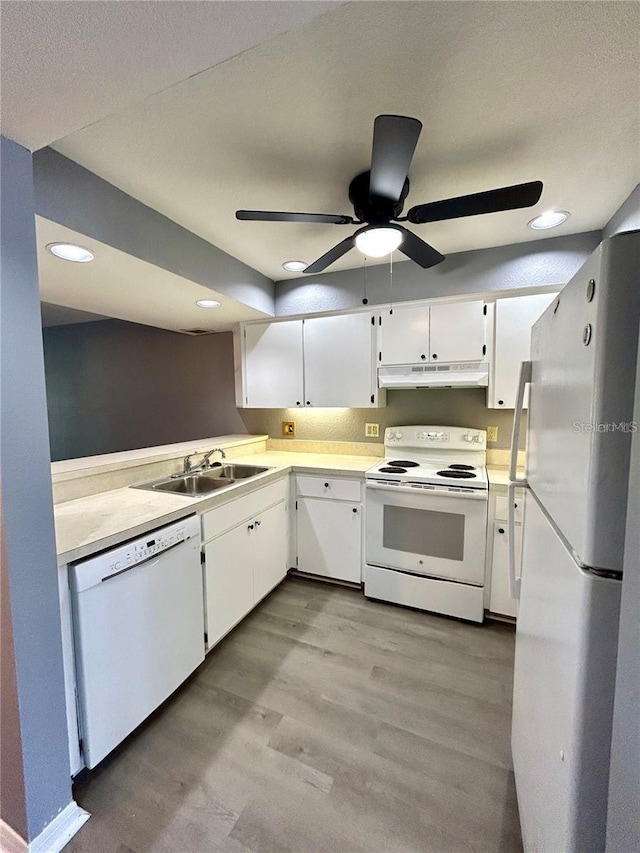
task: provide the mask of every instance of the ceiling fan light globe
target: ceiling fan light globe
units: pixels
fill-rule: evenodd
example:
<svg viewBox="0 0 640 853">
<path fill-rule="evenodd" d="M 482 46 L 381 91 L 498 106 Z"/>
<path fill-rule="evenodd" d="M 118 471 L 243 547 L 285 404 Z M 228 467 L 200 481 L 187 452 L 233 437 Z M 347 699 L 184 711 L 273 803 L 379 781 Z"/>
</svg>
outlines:
<svg viewBox="0 0 640 853">
<path fill-rule="evenodd" d="M 391 227 L 373 227 L 362 231 L 356 235 L 355 240 L 356 246 L 361 253 L 368 257 L 383 257 L 390 254 L 399 247 L 403 240 L 403 234 L 399 229 Z"/>
</svg>

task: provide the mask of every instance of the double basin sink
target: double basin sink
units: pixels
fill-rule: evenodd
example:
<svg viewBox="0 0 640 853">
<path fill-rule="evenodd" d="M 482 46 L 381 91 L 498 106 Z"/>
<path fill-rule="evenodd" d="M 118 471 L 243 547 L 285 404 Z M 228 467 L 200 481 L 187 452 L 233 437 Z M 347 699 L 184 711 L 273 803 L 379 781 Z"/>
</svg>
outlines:
<svg viewBox="0 0 640 853">
<path fill-rule="evenodd" d="M 215 464 L 210 468 L 192 473 L 178 475 L 147 483 L 132 486 L 132 488 L 178 494 L 194 497 L 199 497 L 232 485 L 238 481 L 254 477 L 269 470 L 268 467 L 228 463 L 230 464 Z"/>
</svg>

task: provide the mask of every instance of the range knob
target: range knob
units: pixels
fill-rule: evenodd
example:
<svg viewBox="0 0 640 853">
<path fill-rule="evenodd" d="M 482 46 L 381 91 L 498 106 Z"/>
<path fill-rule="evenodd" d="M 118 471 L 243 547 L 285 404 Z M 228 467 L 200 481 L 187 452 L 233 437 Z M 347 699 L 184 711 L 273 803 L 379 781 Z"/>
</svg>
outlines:
<svg viewBox="0 0 640 853">
<path fill-rule="evenodd" d="M 473 434 L 468 433 L 463 436 L 463 440 L 469 443 L 473 442 L 474 438 Z"/>
<path fill-rule="evenodd" d="M 395 436 L 395 437 L 397 440 L 401 440 L 403 437 L 403 433 L 399 431 L 396 431 Z"/>
</svg>

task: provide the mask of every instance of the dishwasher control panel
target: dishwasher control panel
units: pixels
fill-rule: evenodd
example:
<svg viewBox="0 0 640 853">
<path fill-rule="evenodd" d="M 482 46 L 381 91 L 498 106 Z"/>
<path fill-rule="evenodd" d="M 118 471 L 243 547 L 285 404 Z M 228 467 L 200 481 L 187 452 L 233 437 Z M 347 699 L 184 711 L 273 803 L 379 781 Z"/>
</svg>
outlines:
<svg viewBox="0 0 640 853">
<path fill-rule="evenodd" d="M 87 559 L 74 565 L 71 575 L 73 585 L 77 592 L 97 582 L 101 582 L 151 559 L 176 546 L 194 537 L 200 537 L 199 521 L 195 515 L 169 525 L 152 531 L 145 535 L 120 546 Z"/>
</svg>

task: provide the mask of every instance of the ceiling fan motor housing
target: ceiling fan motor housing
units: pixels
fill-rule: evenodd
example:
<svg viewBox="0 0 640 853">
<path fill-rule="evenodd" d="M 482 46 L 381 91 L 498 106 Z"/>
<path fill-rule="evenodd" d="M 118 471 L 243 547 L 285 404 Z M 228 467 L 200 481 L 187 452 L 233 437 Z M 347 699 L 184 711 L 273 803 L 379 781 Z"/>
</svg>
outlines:
<svg viewBox="0 0 640 853">
<path fill-rule="evenodd" d="M 386 198 L 369 194 L 370 170 L 356 176 L 351 182 L 349 188 L 349 198 L 353 206 L 357 218 L 362 221 L 374 225 L 384 224 L 399 217 L 403 209 L 404 201 L 409 193 L 410 183 L 407 177 L 405 180 L 399 200 L 390 200 Z"/>
</svg>

